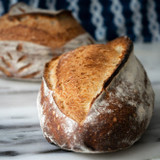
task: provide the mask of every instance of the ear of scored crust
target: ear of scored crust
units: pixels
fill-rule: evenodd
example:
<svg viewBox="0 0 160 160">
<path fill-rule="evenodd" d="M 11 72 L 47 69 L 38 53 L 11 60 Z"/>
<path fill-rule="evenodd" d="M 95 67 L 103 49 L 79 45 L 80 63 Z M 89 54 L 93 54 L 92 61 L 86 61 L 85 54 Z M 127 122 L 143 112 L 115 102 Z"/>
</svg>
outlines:
<svg viewBox="0 0 160 160">
<path fill-rule="evenodd" d="M 44 76 L 46 82 L 49 88 L 54 91 L 53 97 L 57 105 L 61 111 L 63 113 L 67 116 L 76 121 L 77 123 L 82 124 L 90 110 L 93 100 L 103 91 L 104 87 L 107 87 L 114 77 L 121 69 L 127 60 L 133 48 L 133 45 L 130 39 L 126 37 L 120 37 L 110 42 L 105 45 L 104 44 L 100 44 L 85 46 L 79 48 L 73 51 L 71 51 L 65 54 L 61 55 L 58 59 L 50 61 L 47 65 L 45 69 Z"/>
</svg>

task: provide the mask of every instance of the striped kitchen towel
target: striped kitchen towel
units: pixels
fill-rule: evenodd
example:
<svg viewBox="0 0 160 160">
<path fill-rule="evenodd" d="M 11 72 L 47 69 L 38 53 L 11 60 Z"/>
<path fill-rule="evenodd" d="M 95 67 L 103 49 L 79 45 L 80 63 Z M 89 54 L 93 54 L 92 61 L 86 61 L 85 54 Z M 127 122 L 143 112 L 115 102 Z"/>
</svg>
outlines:
<svg viewBox="0 0 160 160">
<path fill-rule="evenodd" d="M 108 41 L 120 36 L 124 35 L 128 35 L 133 41 L 140 42 L 151 42 L 160 41 L 160 1 L 156 0 L 0 0 L 0 16 L 7 12 L 10 6 L 15 3 L 20 2 L 24 2 L 34 7 L 43 8 L 53 10 L 66 9 L 71 10 L 74 16 L 82 25 L 97 41 L 102 42 Z"/>
</svg>

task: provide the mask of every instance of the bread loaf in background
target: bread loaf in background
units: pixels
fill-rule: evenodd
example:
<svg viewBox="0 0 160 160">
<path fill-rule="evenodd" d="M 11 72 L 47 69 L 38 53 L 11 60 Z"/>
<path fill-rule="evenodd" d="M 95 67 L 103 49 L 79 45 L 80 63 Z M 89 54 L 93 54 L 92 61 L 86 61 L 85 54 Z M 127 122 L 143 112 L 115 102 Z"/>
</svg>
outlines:
<svg viewBox="0 0 160 160">
<path fill-rule="evenodd" d="M 84 46 L 64 54 L 46 64 L 40 91 L 38 95 L 37 104 L 39 112 L 40 124 L 44 135 L 49 142 L 57 145 L 64 149 L 77 152 L 92 153 L 112 152 L 128 148 L 136 142 L 142 135 L 148 126 L 152 116 L 154 101 L 154 93 L 152 89 L 151 84 L 143 67 L 139 61 L 135 56 L 133 52 L 133 43 L 128 37 L 120 37 L 106 44 L 99 44 Z"/>
<path fill-rule="evenodd" d="M 0 76 L 4 77 L 8 77 L 18 79 L 37 80 L 41 80 L 44 65 L 49 60 L 65 52 L 76 48 L 80 46 L 94 43 L 93 39 L 82 27 L 73 17 L 70 11 L 63 10 L 59 11 L 50 11 L 38 9 L 31 8 L 23 3 L 19 3 L 13 6 L 12 6 L 8 14 L 5 15 L 0 18 L 0 72 Z M 29 53 L 28 50 L 33 50 Z M 18 60 L 21 59 L 21 61 Z"/>
</svg>

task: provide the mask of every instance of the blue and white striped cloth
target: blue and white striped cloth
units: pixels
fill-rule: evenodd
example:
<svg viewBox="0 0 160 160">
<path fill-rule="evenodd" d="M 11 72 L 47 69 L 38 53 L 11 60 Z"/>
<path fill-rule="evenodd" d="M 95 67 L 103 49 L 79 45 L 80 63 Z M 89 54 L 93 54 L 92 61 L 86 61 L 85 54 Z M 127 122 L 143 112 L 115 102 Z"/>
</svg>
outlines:
<svg viewBox="0 0 160 160">
<path fill-rule="evenodd" d="M 24 2 L 34 7 L 43 8 L 53 10 L 66 9 L 71 10 L 74 16 L 91 35 L 98 41 L 106 41 L 111 40 L 119 36 L 128 35 L 133 41 L 140 42 L 151 42 L 160 41 L 160 1 L 156 0 L 0 0 L 0 15 L 2 15 L 8 11 L 9 7 L 13 4 L 17 2 Z"/>
</svg>

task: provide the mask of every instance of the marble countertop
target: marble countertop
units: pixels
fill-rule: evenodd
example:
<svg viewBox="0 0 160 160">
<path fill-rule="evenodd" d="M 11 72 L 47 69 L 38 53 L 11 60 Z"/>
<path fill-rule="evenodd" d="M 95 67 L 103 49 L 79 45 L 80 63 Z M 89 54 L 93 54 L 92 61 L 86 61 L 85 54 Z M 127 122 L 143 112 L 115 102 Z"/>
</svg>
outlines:
<svg viewBox="0 0 160 160">
<path fill-rule="evenodd" d="M 147 160 L 160 160 L 160 43 L 153 44 L 135 44 L 135 53 L 142 63 L 146 69 L 149 77 L 152 83 L 155 94 L 155 107 L 153 117 L 149 126 L 147 130 L 141 139 L 130 148 L 126 150 L 113 153 L 105 154 L 83 154 L 64 151 L 57 147 L 48 143 L 43 136 L 39 124 L 36 102 L 37 93 L 40 87 L 40 83 L 27 82 L 15 81 L 0 79 L 0 160 L 10 160 L 8 159 L 17 160 L 42 160 L 46 159 L 48 160 L 52 159 L 65 160 L 71 159 L 78 160 L 86 160 L 93 159 L 91 160 L 114 159 L 121 159 L 126 160 L 130 159 Z"/>
</svg>

